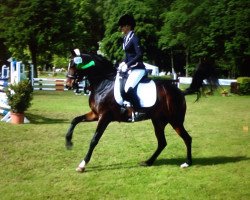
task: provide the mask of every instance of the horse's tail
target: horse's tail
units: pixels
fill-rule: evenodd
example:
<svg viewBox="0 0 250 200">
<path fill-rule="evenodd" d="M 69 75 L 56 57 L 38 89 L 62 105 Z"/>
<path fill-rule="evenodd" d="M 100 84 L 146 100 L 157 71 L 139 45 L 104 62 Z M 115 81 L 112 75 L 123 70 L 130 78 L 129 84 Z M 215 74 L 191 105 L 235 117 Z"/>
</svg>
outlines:
<svg viewBox="0 0 250 200">
<path fill-rule="evenodd" d="M 212 61 L 208 61 L 207 59 L 203 59 L 199 64 L 192 78 L 192 81 L 190 85 L 184 92 L 185 95 L 197 93 L 197 97 L 196 101 L 198 101 L 201 96 L 201 91 L 203 88 L 204 87 L 203 80 L 207 80 L 207 83 L 211 90 L 217 89 L 216 88 L 219 86 L 219 82 L 216 74 L 214 62 Z"/>
</svg>

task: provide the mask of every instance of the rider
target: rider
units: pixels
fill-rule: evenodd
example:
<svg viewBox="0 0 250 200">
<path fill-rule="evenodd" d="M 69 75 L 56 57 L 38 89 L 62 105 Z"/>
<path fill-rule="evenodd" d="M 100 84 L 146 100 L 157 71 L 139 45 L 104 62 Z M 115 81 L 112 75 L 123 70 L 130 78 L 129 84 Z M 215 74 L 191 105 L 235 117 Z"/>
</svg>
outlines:
<svg viewBox="0 0 250 200">
<path fill-rule="evenodd" d="M 120 18 L 118 23 L 120 28 L 120 29 L 125 36 L 123 42 L 123 49 L 125 52 L 125 57 L 124 61 L 120 64 L 118 68 L 123 72 L 128 72 L 128 78 L 125 84 L 124 90 L 129 99 L 133 106 L 135 110 L 137 110 L 141 108 L 140 103 L 140 101 L 136 93 L 135 88 L 139 82 L 142 78 L 142 77 L 146 75 L 146 70 L 142 60 L 143 56 L 138 37 L 135 35 L 134 30 L 136 24 L 133 16 L 128 14 L 125 14 Z"/>
</svg>

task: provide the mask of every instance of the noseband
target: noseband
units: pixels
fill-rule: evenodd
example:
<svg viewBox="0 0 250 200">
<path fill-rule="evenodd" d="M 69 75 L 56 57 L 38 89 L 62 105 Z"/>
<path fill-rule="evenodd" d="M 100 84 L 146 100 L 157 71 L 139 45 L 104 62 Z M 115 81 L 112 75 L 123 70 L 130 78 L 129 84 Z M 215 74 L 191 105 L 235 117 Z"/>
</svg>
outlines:
<svg viewBox="0 0 250 200">
<path fill-rule="evenodd" d="M 78 76 L 74 75 L 67 74 L 66 77 L 70 79 L 77 79 L 77 77 Z"/>
<path fill-rule="evenodd" d="M 70 79 L 72 79 L 76 80 L 77 79 L 77 75 L 76 75 L 75 70 L 73 75 L 68 73 L 71 71 L 70 70 L 71 66 L 72 68 L 71 64 L 73 61 L 73 59 L 71 59 L 68 66 L 68 69 L 66 77 Z"/>
</svg>

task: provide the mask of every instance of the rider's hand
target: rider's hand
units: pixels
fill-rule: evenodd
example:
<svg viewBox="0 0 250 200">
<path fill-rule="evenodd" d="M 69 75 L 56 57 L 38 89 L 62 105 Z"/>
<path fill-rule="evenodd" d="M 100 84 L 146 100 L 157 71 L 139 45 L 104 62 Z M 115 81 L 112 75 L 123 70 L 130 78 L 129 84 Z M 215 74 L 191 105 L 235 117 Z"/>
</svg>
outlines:
<svg viewBox="0 0 250 200">
<path fill-rule="evenodd" d="M 118 69 L 120 72 L 122 70 L 122 66 L 125 65 L 125 62 L 123 62 L 119 64 Z"/>
<path fill-rule="evenodd" d="M 128 68 L 127 64 L 123 63 L 125 64 L 121 67 L 121 71 L 123 72 L 126 72 Z"/>
</svg>

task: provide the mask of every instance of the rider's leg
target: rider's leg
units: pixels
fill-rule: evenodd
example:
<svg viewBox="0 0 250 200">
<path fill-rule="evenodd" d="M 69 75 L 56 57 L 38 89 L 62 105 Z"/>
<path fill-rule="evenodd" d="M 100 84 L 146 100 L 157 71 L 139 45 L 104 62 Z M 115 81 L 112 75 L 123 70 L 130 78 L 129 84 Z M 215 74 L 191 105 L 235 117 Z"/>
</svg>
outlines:
<svg viewBox="0 0 250 200">
<path fill-rule="evenodd" d="M 136 93 L 136 89 L 131 87 L 128 90 L 127 94 L 129 97 L 130 101 L 133 106 L 134 110 L 134 114 L 131 119 L 131 121 L 139 121 L 145 118 L 146 117 L 146 113 L 144 112 L 143 111 L 141 108 L 140 100 L 137 94 Z"/>
<path fill-rule="evenodd" d="M 127 92 L 128 98 L 129 96 L 130 101 L 132 104 L 134 108 L 135 110 L 136 108 L 136 110 L 141 108 L 140 103 L 140 101 L 137 94 L 136 95 L 136 91 L 135 88 L 130 87 Z"/>
<path fill-rule="evenodd" d="M 138 111 L 134 113 L 134 117 L 131 118 L 135 118 L 131 120 L 133 121 L 139 121 L 144 118 L 146 114 L 144 112 L 140 112 L 137 110 L 141 108 L 139 97 L 137 96 L 135 88 L 143 76 L 145 76 L 145 70 L 138 69 L 134 69 L 130 74 L 127 81 L 126 82 L 125 87 L 125 91 L 129 97 L 130 100 L 133 105 L 133 107 Z"/>
<path fill-rule="evenodd" d="M 132 70 L 126 82 L 125 87 L 124 89 L 128 96 L 135 109 L 139 109 L 140 107 L 140 102 L 135 90 L 136 85 L 138 84 L 141 79 L 145 74 L 145 70 L 139 69 L 135 69 L 133 70 Z"/>
<path fill-rule="evenodd" d="M 133 69 L 129 75 L 124 88 L 125 92 L 127 93 L 130 87 L 132 88 L 136 88 L 135 87 L 139 82 L 145 74 L 145 70 L 143 69 Z"/>
<path fill-rule="evenodd" d="M 119 73 L 116 76 L 114 88 L 114 95 L 117 102 L 120 106 L 120 114 L 124 115 L 125 114 L 128 112 L 127 109 L 127 105 L 124 105 L 124 99 L 125 95 L 124 90 L 124 83 L 123 83 L 124 81 L 122 75 L 121 77 Z"/>
</svg>

